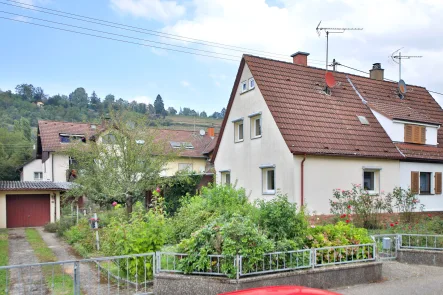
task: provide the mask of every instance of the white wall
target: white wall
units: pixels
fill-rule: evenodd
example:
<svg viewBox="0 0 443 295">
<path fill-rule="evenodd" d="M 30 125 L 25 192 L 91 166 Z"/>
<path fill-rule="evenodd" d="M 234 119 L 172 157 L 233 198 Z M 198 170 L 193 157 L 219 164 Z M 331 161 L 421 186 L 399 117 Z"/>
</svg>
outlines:
<svg viewBox="0 0 443 295">
<path fill-rule="evenodd" d="M 443 164 L 433 163 L 406 162 L 405 162 L 400 162 L 400 184 L 402 188 L 406 189 L 411 186 L 411 171 L 424 172 L 433 172 L 431 173 L 439 172 L 443 172 Z M 431 181 L 431 191 L 432 195 L 419 195 L 420 202 L 425 205 L 425 211 L 443 211 L 443 195 L 435 195 L 434 188 L 434 179 L 432 174 Z"/>
<path fill-rule="evenodd" d="M 394 187 L 399 185 L 400 176 L 399 172 L 400 164 L 398 160 L 388 160 L 364 158 L 338 157 L 329 157 L 313 156 L 307 155 L 304 165 L 304 203 L 310 213 L 314 211 L 318 214 L 330 214 L 329 200 L 332 198 L 334 189 L 338 189 L 347 190 L 352 188 L 352 184 L 363 184 L 363 168 L 382 168 L 379 171 L 379 190 L 387 193 L 393 191 Z M 300 166 L 303 156 L 295 156 L 295 182 L 297 187 L 300 188 Z M 300 205 L 301 193 L 300 189 L 297 188 L 295 198 Z"/>
<path fill-rule="evenodd" d="M 45 163 L 43 163 L 43 180 L 46 181 L 62 182 L 66 182 L 66 172 L 69 168 L 69 157 L 65 155 L 55 154 L 51 152 L 49 157 Z M 54 174 L 51 173 L 54 169 Z"/>
<path fill-rule="evenodd" d="M 290 152 L 266 104 L 258 86 L 256 88 L 240 95 L 240 87 L 237 91 L 226 125 L 215 162 L 215 168 L 217 172 L 217 181 L 220 182 L 220 170 L 231 170 L 231 183 L 234 184 L 237 180 L 237 187 L 243 187 L 250 196 L 251 201 L 258 198 L 271 199 L 274 195 L 262 195 L 262 171 L 259 167 L 266 164 L 276 165 L 275 174 L 276 188 L 287 194 L 291 201 L 295 201 L 294 196 L 294 157 Z M 250 118 L 247 116 L 257 112 L 262 112 L 262 137 L 257 139 L 250 139 Z M 234 143 L 234 123 L 231 121 L 241 117 L 244 117 L 244 142 Z M 239 82 L 246 80 L 253 76 L 246 64 Z"/>
<path fill-rule="evenodd" d="M 384 129 L 393 142 L 404 142 L 404 123 L 392 120 L 377 112 L 371 109 L 372 112 Z M 438 145 L 437 138 L 438 128 L 431 126 L 423 124 L 416 124 L 426 126 L 426 145 Z M 407 124 L 413 124 L 412 122 Z"/>
<path fill-rule="evenodd" d="M 34 159 L 33 161 L 23 166 L 23 171 L 21 175 L 21 181 L 34 181 L 34 172 L 41 172 L 45 171 L 43 169 L 42 160 L 40 159 Z M 45 178 L 42 179 L 45 180 Z"/>
</svg>

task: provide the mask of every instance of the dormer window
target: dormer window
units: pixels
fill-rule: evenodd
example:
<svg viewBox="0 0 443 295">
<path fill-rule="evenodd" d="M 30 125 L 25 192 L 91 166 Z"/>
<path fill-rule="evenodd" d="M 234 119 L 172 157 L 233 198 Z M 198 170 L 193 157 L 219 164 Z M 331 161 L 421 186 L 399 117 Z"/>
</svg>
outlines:
<svg viewBox="0 0 443 295">
<path fill-rule="evenodd" d="M 426 144 L 426 127 L 424 126 L 408 124 L 404 124 L 404 142 L 410 143 L 421 144 Z"/>
<path fill-rule="evenodd" d="M 254 78 L 250 78 L 248 81 L 249 90 L 251 90 L 255 88 L 255 82 Z"/>
<path fill-rule="evenodd" d="M 73 134 L 75 135 L 69 134 L 59 134 L 60 143 L 68 143 L 78 141 L 82 141 L 80 142 L 86 143 L 86 139 L 84 135 L 78 134 Z"/>
<path fill-rule="evenodd" d="M 248 83 L 247 81 L 243 81 L 242 83 L 241 81 L 241 91 L 242 93 L 247 91 L 248 89 Z"/>
</svg>

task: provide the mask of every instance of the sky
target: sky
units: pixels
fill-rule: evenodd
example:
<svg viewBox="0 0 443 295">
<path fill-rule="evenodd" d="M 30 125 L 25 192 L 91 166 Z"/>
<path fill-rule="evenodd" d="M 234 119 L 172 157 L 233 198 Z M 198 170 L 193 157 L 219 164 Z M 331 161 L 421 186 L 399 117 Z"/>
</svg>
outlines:
<svg viewBox="0 0 443 295">
<path fill-rule="evenodd" d="M 308 65 L 325 68 L 326 52 L 326 39 L 324 33 L 319 36 L 315 29 L 320 21 L 322 27 L 362 27 L 362 31 L 348 31 L 342 34 L 331 34 L 329 41 L 329 62 L 334 58 L 342 64 L 368 72 L 374 62 L 380 62 L 385 70 L 385 78 L 399 80 L 398 66 L 389 56 L 400 47 L 402 55 L 418 55 L 423 57 L 403 60 L 402 77 L 408 84 L 424 86 L 429 90 L 443 93 L 443 17 L 443 1 L 439 0 L 189 0 L 180 1 L 156 0 L 18 0 L 22 4 L 9 0 L 0 0 L 0 90 L 13 90 L 17 84 L 28 83 L 41 87 L 48 95 L 72 93 L 77 87 L 84 87 L 90 95 L 94 90 L 101 99 L 108 94 L 131 101 L 153 103 L 157 94 L 161 94 L 166 107 L 187 107 L 210 114 L 221 109 L 227 105 L 242 54 L 246 53 L 291 62 L 290 54 L 299 51 L 309 52 Z M 40 12 L 43 11 L 60 14 L 56 10 L 78 15 L 73 19 Z M 32 23 L 95 35 L 86 35 L 34 25 Z M 82 21 L 81 16 L 107 21 L 106 25 L 100 25 L 97 20 L 87 19 L 96 23 Z M 340 66 L 339 71 L 366 75 Z M 432 94 L 439 102 L 443 102 L 443 95 Z M 97 36 L 133 42 L 129 43 L 101 38 Z M 177 52 L 188 51 L 199 55 Z M 116 24 L 130 26 L 124 28 Z"/>
</svg>

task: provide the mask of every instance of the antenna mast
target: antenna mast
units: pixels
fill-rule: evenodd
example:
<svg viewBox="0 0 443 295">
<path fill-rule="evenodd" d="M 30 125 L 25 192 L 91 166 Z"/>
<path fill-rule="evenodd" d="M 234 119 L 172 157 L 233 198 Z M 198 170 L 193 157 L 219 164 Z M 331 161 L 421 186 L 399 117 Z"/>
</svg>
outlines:
<svg viewBox="0 0 443 295">
<path fill-rule="evenodd" d="M 326 32 L 326 41 L 327 39 L 326 46 L 326 71 L 328 71 L 328 50 L 329 44 L 328 46 L 329 40 L 329 34 L 338 33 L 344 33 L 345 31 L 352 30 L 363 30 L 363 28 L 334 28 L 320 27 L 320 25 L 322 21 L 320 21 L 316 29 L 318 36 L 320 36 L 322 30 Z"/>
<path fill-rule="evenodd" d="M 392 60 L 399 65 L 399 80 L 401 80 L 401 60 L 403 59 L 420 58 L 423 56 L 402 55 L 400 50 L 404 48 L 403 47 L 393 52 L 391 55 Z M 398 55 L 395 54 L 398 52 Z M 397 61 L 398 59 L 398 63 Z"/>
</svg>

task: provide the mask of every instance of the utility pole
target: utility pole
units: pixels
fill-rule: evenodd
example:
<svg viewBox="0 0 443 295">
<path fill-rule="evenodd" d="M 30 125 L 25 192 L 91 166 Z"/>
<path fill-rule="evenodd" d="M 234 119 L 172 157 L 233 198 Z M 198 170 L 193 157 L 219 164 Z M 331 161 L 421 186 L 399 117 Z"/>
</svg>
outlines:
<svg viewBox="0 0 443 295">
<path fill-rule="evenodd" d="M 318 36 L 322 35 L 321 34 L 321 32 L 323 29 L 326 33 L 326 41 L 327 39 L 326 46 L 326 71 L 328 71 L 328 61 L 329 41 L 329 34 L 336 33 L 344 33 L 345 31 L 352 30 L 363 30 L 363 28 L 332 28 L 320 27 L 321 21 L 320 21 L 316 29 Z"/>
</svg>

